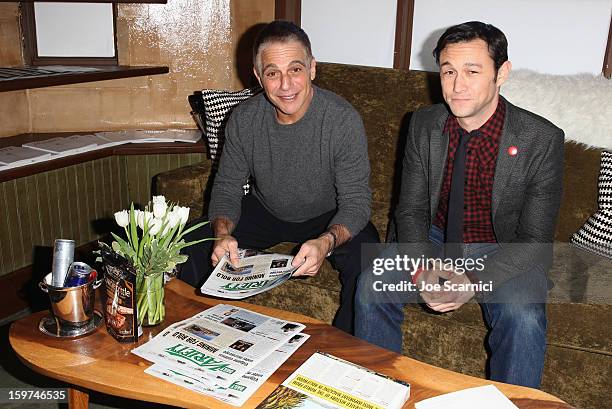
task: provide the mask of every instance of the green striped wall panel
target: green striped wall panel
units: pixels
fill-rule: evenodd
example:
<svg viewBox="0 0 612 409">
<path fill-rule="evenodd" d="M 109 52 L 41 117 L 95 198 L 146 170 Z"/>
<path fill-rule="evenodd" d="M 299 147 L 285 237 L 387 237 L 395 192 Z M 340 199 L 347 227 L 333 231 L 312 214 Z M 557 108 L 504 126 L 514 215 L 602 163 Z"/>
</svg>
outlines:
<svg viewBox="0 0 612 409">
<path fill-rule="evenodd" d="M 150 200 L 151 194 L 152 182 L 155 175 L 173 169 L 198 163 L 206 159 L 205 154 L 165 154 L 140 156 L 124 156 L 126 173 L 128 173 L 128 202 L 138 203 L 144 205 Z"/>
<path fill-rule="evenodd" d="M 156 155 L 130 155 L 109 157 L 0 183 L 0 202 L 4 204 L 0 211 L 0 276 L 32 264 L 32 254 L 36 246 L 51 246 L 55 238 L 73 238 L 80 245 L 96 240 L 101 236 L 93 222 L 100 219 L 113 218 L 113 213 L 121 209 L 128 209 L 131 201 L 145 205 L 150 198 L 153 177 L 159 173 L 205 160 L 205 154 L 160 154 Z"/>
</svg>

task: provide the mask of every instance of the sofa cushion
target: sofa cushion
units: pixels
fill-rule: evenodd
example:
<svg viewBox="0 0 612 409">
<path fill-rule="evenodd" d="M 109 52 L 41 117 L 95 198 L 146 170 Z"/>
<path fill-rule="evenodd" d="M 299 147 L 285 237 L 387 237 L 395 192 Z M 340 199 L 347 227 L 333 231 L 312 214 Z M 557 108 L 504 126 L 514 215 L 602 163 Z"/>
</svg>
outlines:
<svg viewBox="0 0 612 409">
<path fill-rule="evenodd" d="M 171 202 L 190 207 L 189 221 L 195 219 L 203 214 L 204 200 L 205 193 L 208 189 L 209 181 L 211 174 L 211 161 L 205 161 L 194 165 L 187 166 L 172 170 L 156 175 L 155 180 L 155 189 L 158 194 L 162 194 Z"/>
<path fill-rule="evenodd" d="M 230 113 L 237 104 L 260 92 L 262 88 L 248 88 L 238 91 L 219 90 L 207 89 L 202 90 L 202 97 L 204 104 L 205 126 L 210 158 L 214 161 L 220 156 L 224 139 L 224 128 Z"/>
<path fill-rule="evenodd" d="M 612 152 L 602 151 L 600 168 L 598 182 L 598 211 L 588 218 L 585 224 L 571 237 L 570 241 L 577 246 L 585 250 L 607 257 L 612 257 Z"/>
</svg>

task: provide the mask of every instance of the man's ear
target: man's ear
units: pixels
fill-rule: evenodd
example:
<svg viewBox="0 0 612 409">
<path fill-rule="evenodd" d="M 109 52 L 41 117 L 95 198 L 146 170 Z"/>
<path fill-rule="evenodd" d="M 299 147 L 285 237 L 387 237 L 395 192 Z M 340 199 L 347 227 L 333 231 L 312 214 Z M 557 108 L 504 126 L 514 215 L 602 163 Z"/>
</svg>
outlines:
<svg viewBox="0 0 612 409">
<path fill-rule="evenodd" d="M 310 77 L 311 81 L 315 79 L 316 75 L 316 61 L 313 56 L 311 61 L 310 68 Z"/>
<path fill-rule="evenodd" d="M 263 85 L 261 79 L 257 70 L 255 66 L 253 68 L 253 72 L 255 76 L 261 87 L 263 87 Z"/>
<path fill-rule="evenodd" d="M 496 82 L 498 87 L 499 87 L 504 83 L 505 83 L 509 76 L 512 66 L 511 62 L 508 60 L 502 64 L 498 70 L 497 75 Z"/>
</svg>

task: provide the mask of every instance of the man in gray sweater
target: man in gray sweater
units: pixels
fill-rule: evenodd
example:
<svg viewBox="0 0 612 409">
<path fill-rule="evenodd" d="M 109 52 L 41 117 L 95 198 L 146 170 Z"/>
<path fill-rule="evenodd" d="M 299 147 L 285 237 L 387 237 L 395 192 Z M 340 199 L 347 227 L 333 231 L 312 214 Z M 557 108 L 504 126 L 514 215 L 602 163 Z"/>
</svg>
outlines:
<svg viewBox="0 0 612 409">
<path fill-rule="evenodd" d="M 198 286 L 210 273 L 210 260 L 215 266 L 225 254 L 233 264 L 238 262 L 237 247 L 263 249 L 283 241 L 302 243 L 292 263 L 298 268 L 294 276 L 316 275 L 326 256 L 341 273 L 342 290 L 339 310 L 334 321 L 335 326 L 347 332 L 353 332 L 353 310 L 355 283 L 361 270 L 360 253 L 362 243 L 379 242 L 378 233 L 370 221 L 371 191 L 368 184 L 370 171 L 365 132 L 360 116 L 349 103 L 334 93 L 312 85 L 316 70 L 316 63 L 312 55 L 309 39 L 303 30 L 290 22 L 275 21 L 265 26 L 254 44 L 254 72 L 265 92 L 238 104 L 226 124 L 226 137 L 219 170 L 215 178 L 208 215 L 212 223 L 212 233 L 218 240 L 188 249 L 189 261 L 182 268 L 181 279 Z M 251 195 L 243 195 L 243 182 L 250 176 L 253 182 Z"/>
</svg>

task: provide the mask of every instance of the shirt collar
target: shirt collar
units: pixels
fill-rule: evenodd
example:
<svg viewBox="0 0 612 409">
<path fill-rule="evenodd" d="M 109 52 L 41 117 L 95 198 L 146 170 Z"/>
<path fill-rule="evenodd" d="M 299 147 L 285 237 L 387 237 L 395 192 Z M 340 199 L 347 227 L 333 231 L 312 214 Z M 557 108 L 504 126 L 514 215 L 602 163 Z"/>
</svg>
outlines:
<svg viewBox="0 0 612 409">
<path fill-rule="evenodd" d="M 475 130 L 486 137 L 496 141 L 499 137 L 501 135 L 505 119 L 506 109 L 506 105 L 502 98 L 499 97 L 496 109 L 492 116 L 479 128 Z M 460 127 L 456 117 L 451 113 L 448 117 L 445 124 L 443 132 L 449 135 L 459 131 Z"/>
</svg>

